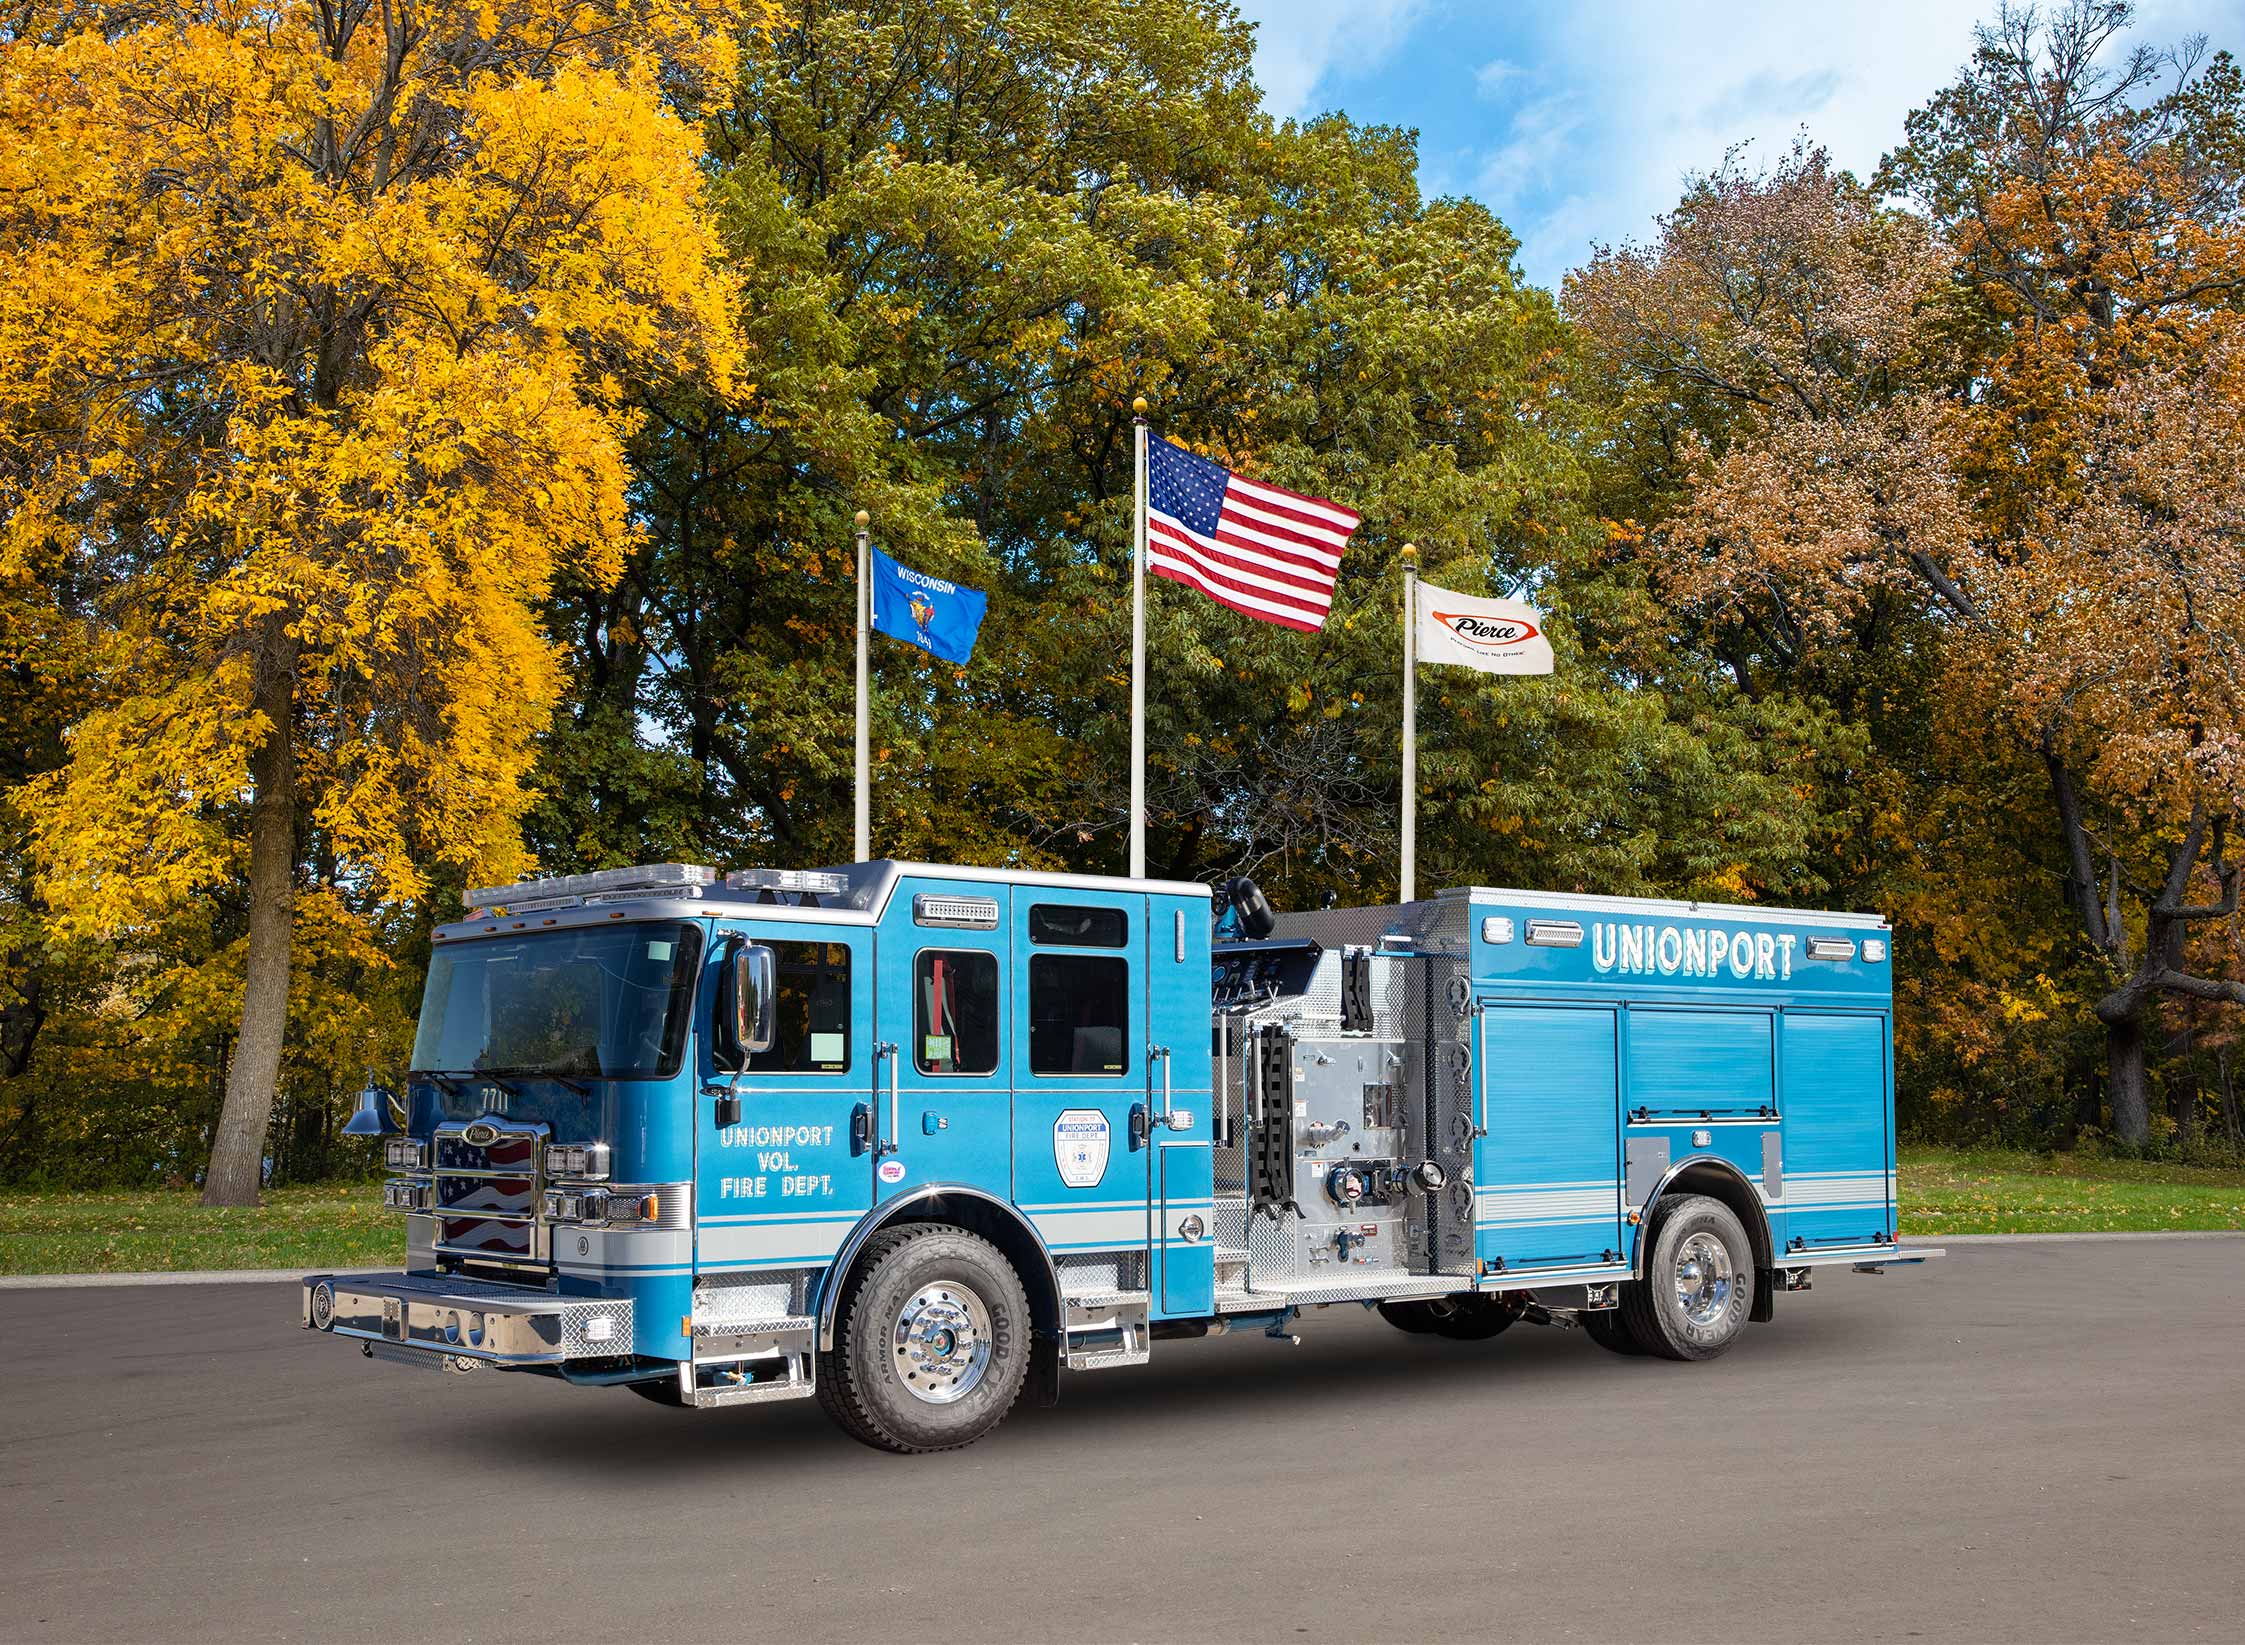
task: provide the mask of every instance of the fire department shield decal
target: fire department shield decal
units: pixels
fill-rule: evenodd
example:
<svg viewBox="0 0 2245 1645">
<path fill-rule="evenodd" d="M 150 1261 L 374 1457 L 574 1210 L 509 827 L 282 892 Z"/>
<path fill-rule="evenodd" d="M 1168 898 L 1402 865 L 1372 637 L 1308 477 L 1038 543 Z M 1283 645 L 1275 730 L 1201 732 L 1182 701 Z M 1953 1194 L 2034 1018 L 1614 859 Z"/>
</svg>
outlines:
<svg viewBox="0 0 2245 1645">
<path fill-rule="evenodd" d="M 1110 1124 L 1105 1114 L 1097 1110 L 1069 1109 L 1061 1112 L 1054 1122 L 1053 1141 L 1057 1169 L 1064 1184 L 1072 1188 L 1094 1187 L 1102 1180 L 1110 1152 Z"/>
</svg>

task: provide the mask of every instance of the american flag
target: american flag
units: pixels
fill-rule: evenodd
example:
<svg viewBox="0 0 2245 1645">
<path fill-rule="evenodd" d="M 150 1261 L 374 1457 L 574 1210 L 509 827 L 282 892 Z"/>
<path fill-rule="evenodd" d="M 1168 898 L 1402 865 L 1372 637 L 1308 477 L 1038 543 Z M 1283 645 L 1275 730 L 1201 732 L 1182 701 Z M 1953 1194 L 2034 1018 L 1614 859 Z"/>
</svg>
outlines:
<svg viewBox="0 0 2245 1645">
<path fill-rule="evenodd" d="M 1157 436 L 1149 441 L 1147 567 L 1155 574 L 1196 588 L 1216 601 L 1252 617 L 1304 631 L 1320 630 L 1329 610 L 1342 554 L 1360 516 L 1328 501 L 1248 480 Z"/>
</svg>

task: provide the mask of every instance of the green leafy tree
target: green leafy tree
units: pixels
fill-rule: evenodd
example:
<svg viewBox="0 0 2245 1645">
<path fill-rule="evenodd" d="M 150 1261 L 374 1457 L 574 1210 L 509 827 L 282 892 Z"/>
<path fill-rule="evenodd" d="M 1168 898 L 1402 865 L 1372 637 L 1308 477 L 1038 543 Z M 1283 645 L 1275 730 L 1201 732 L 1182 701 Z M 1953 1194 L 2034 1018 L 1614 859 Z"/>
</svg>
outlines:
<svg viewBox="0 0 2245 1645">
<path fill-rule="evenodd" d="M 746 409 L 658 400 L 635 453 L 649 537 L 615 591 L 564 608 L 587 690 L 551 747 L 535 836 L 547 857 L 603 861 L 687 845 L 722 859 L 834 860 L 848 853 L 852 509 L 869 508 L 877 541 L 912 564 L 991 591 L 981 651 L 963 672 L 877 641 L 876 849 L 886 854 L 1120 869 L 1126 832 L 1130 399 L 1143 392 L 1168 436 L 1272 482 L 1342 498 L 1365 514 L 1326 631 L 1310 638 L 1258 624 L 1157 580 L 1149 599 L 1153 867 L 1178 876 L 1256 871 L 1290 896 L 1393 894 L 1399 772 L 1398 545 L 1417 539 L 1432 570 L 1467 588 L 1530 586 L 1566 621 L 1576 589 L 1612 623 L 1652 615 L 1590 586 L 1603 526 L 1589 515 L 1569 332 L 1547 297 L 1519 283 L 1510 233 L 1478 204 L 1420 199 L 1412 135 L 1333 118 L 1274 124 L 1257 107 L 1249 33 L 1225 8 L 1186 1 L 1027 4 L 817 8 L 749 38 L 736 102 L 712 117 L 747 325 L 785 336 Z M 1798 878 L 1806 835 L 1792 795 L 1803 730 L 1780 713 L 1640 692 L 1616 653 L 1568 645 L 1565 675 L 1551 683 L 1429 678 L 1424 855 L 1441 875 L 1752 894 Z"/>
</svg>

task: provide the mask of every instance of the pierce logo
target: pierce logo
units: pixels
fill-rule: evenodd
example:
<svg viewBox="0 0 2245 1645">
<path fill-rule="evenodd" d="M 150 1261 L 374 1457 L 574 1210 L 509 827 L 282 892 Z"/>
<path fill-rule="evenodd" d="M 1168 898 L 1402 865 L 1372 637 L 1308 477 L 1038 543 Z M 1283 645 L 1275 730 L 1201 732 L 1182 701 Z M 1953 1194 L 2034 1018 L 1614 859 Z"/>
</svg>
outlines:
<svg viewBox="0 0 2245 1645">
<path fill-rule="evenodd" d="M 1433 613 L 1436 621 L 1446 627 L 1463 643 L 1481 650 L 1494 650 L 1512 647 L 1538 637 L 1540 631 L 1534 624 L 1520 620 L 1486 618 L 1470 614 L 1454 614 L 1437 611 Z"/>
</svg>

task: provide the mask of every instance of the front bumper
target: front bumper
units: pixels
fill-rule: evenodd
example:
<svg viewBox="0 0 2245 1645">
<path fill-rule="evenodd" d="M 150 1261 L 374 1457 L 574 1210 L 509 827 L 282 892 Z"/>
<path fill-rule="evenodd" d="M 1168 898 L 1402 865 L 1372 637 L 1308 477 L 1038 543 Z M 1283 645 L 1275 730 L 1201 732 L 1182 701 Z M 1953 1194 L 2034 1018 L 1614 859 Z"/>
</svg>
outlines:
<svg viewBox="0 0 2245 1645">
<path fill-rule="evenodd" d="M 479 1361 L 502 1367 L 556 1365 L 570 1360 L 627 1357 L 633 1352 L 633 1301 L 627 1297 L 567 1296 L 451 1277 L 396 1274 L 315 1275 L 302 1282 L 303 1325 L 335 1335 L 451 1359 Z"/>
</svg>

